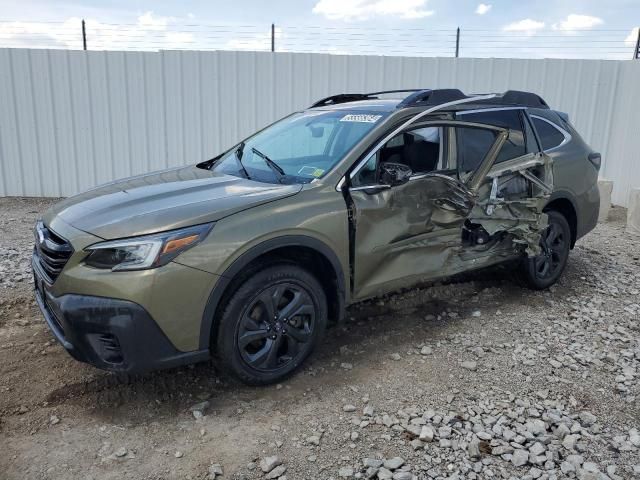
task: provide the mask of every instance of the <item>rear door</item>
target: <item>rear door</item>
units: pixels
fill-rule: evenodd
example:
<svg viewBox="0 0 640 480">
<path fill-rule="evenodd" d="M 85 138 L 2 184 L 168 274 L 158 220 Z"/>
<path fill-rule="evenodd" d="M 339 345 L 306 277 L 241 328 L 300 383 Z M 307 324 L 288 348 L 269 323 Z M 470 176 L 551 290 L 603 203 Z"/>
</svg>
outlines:
<svg viewBox="0 0 640 480">
<path fill-rule="evenodd" d="M 451 263 L 452 247 L 460 247 L 462 226 L 476 204 L 478 190 L 484 181 L 508 135 L 505 129 L 473 123 L 453 121 L 437 121 L 414 126 L 390 138 L 383 139 L 374 150 L 361 161 L 350 175 L 347 193 L 352 223 L 352 255 L 354 298 L 365 298 L 412 285 L 422 280 L 448 274 Z M 492 138 L 491 148 L 476 157 L 458 163 L 453 129 L 472 129 Z M 383 162 L 402 163 L 415 171 L 408 181 L 401 185 L 390 186 L 381 181 L 380 169 Z"/>
</svg>

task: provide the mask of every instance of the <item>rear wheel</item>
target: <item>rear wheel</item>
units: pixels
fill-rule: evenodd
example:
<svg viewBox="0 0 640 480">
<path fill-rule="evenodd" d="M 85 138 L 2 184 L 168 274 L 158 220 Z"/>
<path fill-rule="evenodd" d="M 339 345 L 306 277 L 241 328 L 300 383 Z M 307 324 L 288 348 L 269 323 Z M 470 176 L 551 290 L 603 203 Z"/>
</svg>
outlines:
<svg viewBox="0 0 640 480">
<path fill-rule="evenodd" d="M 571 241 L 571 233 L 569 225 L 565 218 L 561 213 L 554 211 L 547 212 L 548 218 L 548 225 L 541 236 L 540 245 L 542 252 L 539 256 L 524 259 L 521 268 L 521 277 L 526 284 L 531 288 L 536 289 L 545 289 L 552 285 L 558 280 L 566 265 L 570 249 Z"/>
<path fill-rule="evenodd" d="M 259 271 L 240 285 L 228 302 L 222 316 L 217 339 L 217 352 L 228 369 L 243 382 L 255 385 L 268 384 L 281 380 L 294 372 L 310 354 L 323 334 L 327 320 L 326 298 L 322 287 L 314 276 L 302 268 L 289 264 L 278 264 Z"/>
</svg>

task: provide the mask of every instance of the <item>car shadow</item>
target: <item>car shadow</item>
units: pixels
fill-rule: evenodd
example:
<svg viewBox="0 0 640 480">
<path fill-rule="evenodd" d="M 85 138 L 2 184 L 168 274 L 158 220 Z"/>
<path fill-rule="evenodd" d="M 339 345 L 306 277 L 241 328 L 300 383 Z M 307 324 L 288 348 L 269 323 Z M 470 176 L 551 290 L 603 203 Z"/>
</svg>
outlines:
<svg viewBox="0 0 640 480">
<path fill-rule="evenodd" d="M 472 312 L 479 304 L 464 300 L 494 288 L 499 294 L 499 300 L 493 303 L 493 308 L 499 308 L 500 303 L 508 304 L 522 302 L 522 296 L 532 292 L 512 283 L 512 267 L 503 266 L 456 276 L 444 282 L 431 283 L 412 289 L 353 305 L 348 309 L 345 322 L 329 328 L 323 341 L 302 369 L 280 385 L 261 387 L 246 386 L 230 378 L 218 369 L 214 361 L 141 375 L 127 376 L 117 375 L 87 367 L 87 376 L 81 381 L 65 385 L 50 392 L 46 398 L 47 405 L 54 406 L 64 404 L 89 409 L 94 416 L 105 421 L 135 424 L 161 418 L 187 414 L 193 404 L 207 400 L 213 413 L 232 416 L 241 414 L 244 407 L 260 402 L 294 401 L 315 388 L 330 389 L 353 383 L 355 372 L 350 372 L 349 364 L 357 361 L 358 366 L 373 365 L 380 356 L 381 349 L 403 351 L 414 348 L 421 343 L 430 344 L 460 328 L 472 317 Z M 572 258 L 559 285 L 570 292 L 579 286 L 580 276 L 588 267 L 581 255 Z M 420 339 L 413 336 L 416 331 L 420 331 Z"/>
</svg>

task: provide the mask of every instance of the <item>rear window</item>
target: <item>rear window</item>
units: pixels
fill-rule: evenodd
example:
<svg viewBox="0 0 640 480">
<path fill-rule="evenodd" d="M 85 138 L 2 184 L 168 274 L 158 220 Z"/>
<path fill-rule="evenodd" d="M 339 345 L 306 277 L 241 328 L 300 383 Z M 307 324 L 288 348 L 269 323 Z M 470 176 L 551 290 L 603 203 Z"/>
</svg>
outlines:
<svg viewBox="0 0 640 480">
<path fill-rule="evenodd" d="M 465 114 L 459 114 L 459 119 L 464 121 L 481 123 L 509 129 L 511 134 L 501 150 L 497 158 L 496 163 L 519 157 L 528 153 L 523 132 L 520 109 L 513 109 L 511 110 L 504 110 L 481 112 Z M 481 149 L 486 152 L 491 145 L 488 135 L 483 135 L 467 128 L 460 132 L 463 135 L 475 135 L 473 139 L 463 139 L 463 144 L 473 145 L 478 143 L 478 137 L 483 136 L 485 145 Z"/>
<path fill-rule="evenodd" d="M 565 138 L 564 134 L 550 123 L 537 117 L 531 117 L 533 123 L 542 145 L 541 144 L 543 150 L 549 150 L 558 146 L 563 142 Z"/>
</svg>

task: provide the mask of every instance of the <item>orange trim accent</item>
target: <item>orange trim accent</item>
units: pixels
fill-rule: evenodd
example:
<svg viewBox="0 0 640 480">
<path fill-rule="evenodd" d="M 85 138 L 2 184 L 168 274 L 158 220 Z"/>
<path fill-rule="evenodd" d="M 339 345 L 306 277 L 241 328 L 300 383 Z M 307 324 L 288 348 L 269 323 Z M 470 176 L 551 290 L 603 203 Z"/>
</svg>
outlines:
<svg viewBox="0 0 640 480">
<path fill-rule="evenodd" d="M 162 250 L 161 254 L 167 254 L 184 247 L 196 241 L 200 236 L 196 234 L 197 235 L 192 235 L 182 238 L 171 240 L 166 243 Z"/>
</svg>

